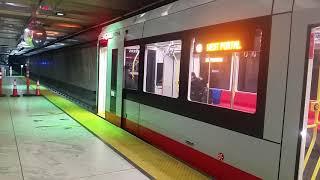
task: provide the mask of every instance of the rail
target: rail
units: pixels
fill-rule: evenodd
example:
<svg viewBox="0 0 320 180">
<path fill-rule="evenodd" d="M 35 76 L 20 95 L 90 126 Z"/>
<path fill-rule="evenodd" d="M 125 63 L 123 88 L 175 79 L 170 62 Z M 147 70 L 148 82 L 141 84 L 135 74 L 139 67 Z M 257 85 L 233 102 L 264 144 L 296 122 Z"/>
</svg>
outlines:
<svg viewBox="0 0 320 180">
<path fill-rule="evenodd" d="M 93 106 L 82 100 L 81 100 L 78 98 L 72 95 L 72 93 L 66 91 L 55 87 L 55 86 L 50 85 L 49 83 L 43 82 L 47 88 L 53 92 L 62 96 L 69 100 L 90 111 L 91 112 L 95 113 L 96 109 L 95 106 Z"/>
</svg>

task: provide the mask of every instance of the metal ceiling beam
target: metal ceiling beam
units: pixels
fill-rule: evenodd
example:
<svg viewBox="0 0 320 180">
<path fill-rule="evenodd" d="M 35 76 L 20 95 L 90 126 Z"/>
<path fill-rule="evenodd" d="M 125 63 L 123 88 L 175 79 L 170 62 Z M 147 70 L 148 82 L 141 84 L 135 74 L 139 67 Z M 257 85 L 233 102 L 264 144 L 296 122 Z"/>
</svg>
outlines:
<svg viewBox="0 0 320 180">
<path fill-rule="evenodd" d="M 175 1 L 178 1 L 176 0 L 159 0 L 159 1 L 152 3 L 144 7 L 138 9 L 129 13 L 123 15 L 113 19 L 106 22 L 101 23 L 91 27 L 77 32 L 63 37 L 56 40 L 50 42 L 40 47 L 29 50 L 21 54 L 22 55 L 30 53 L 55 44 L 74 37 L 84 33 L 87 32 L 95 30 L 103 27 L 109 24 L 116 23 L 114 22 L 120 21 L 127 18 L 137 15 L 150 10 L 157 8 Z"/>
<path fill-rule="evenodd" d="M 0 34 L 5 36 L 10 35 L 8 36 L 13 35 L 15 36 L 19 34 L 18 32 L 10 32 L 2 31 L 0 28 Z"/>
<path fill-rule="evenodd" d="M 83 19 L 85 18 L 80 19 L 68 18 L 69 17 L 53 16 L 41 15 L 37 15 L 36 18 L 38 19 L 49 20 L 53 20 L 63 22 L 70 22 L 75 23 L 86 24 L 90 24 L 90 22 L 88 22 L 89 18 Z M 91 17 L 90 19 L 92 19 Z"/>
<path fill-rule="evenodd" d="M 0 36 L 0 45 L 7 45 L 9 47 L 16 47 L 16 42 L 15 38 L 9 38 L 4 36 Z"/>
<path fill-rule="evenodd" d="M 13 3 L 26 6 L 33 6 L 34 4 L 34 0 L 10 0 L 10 3 Z M 1 0 L 1 2 L 8 2 L 5 0 Z"/>
<path fill-rule="evenodd" d="M 25 19 L 31 16 L 31 13 L 27 12 L 20 12 L 11 10 L 1 9 L 0 10 L 0 16 L 5 17 L 14 18 Z"/>
<path fill-rule="evenodd" d="M 41 15 L 37 15 L 36 18 L 38 19 L 42 19 L 47 20 L 45 19 L 51 20 L 65 22 L 79 23 L 84 24 L 89 24 L 88 19 L 76 19 L 64 17 L 53 16 Z M 25 19 L 29 18 L 32 14 L 32 13 L 19 12 L 15 11 L 7 10 L 0 9 L 0 16 L 5 17 L 14 18 Z"/>
<path fill-rule="evenodd" d="M 83 9 L 83 7 L 86 7 L 96 9 L 101 9 L 101 8 L 109 10 L 126 10 L 124 11 L 132 10 L 132 6 L 133 3 L 135 6 L 137 1 L 132 1 L 132 4 L 131 3 L 129 6 L 129 2 L 131 1 L 123 0 L 107 0 L 109 1 L 103 0 L 89 0 L 91 1 L 85 0 L 66 0 L 64 1 L 60 4 L 66 6 L 64 7 L 69 7 L 79 9 Z"/>
<path fill-rule="evenodd" d="M 14 39 L 15 40 L 17 38 L 13 37 L 3 36 L 0 35 L 0 41 L 1 43 L 1 39 Z"/>
</svg>

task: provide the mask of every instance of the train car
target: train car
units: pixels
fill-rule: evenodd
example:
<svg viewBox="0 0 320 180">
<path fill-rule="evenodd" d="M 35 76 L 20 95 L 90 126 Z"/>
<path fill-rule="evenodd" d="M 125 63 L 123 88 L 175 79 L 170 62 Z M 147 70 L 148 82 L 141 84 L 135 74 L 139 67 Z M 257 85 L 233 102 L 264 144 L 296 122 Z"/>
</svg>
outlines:
<svg viewBox="0 0 320 180">
<path fill-rule="evenodd" d="M 313 0 L 265 0 L 261 1 L 243 0 L 179 0 L 171 3 L 110 24 L 103 28 L 98 40 L 98 75 L 97 100 L 98 114 L 114 124 L 139 137 L 199 170 L 218 179 L 279 179 L 283 180 L 294 179 L 316 179 L 320 163 L 318 154 L 320 141 L 317 137 L 320 93 L 318 85 L 320 48 L 320 2 Z"/>
</svg>

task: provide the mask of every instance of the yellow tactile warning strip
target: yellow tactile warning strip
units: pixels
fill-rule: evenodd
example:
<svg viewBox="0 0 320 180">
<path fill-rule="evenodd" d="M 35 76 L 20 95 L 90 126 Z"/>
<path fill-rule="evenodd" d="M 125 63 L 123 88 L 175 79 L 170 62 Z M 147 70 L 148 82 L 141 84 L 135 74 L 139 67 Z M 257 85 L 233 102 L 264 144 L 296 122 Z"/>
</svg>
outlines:
<svg viewBox="0 0 320 180">
<path fill-rule="evenodd" d="M 190 180 L 211 179 L 180 161 L 147 143 L 125 131 L 122 129 L 115 126 L 94 114 L 80 107 L 74 103 L 46 89 L 45 87 L 41 86 L 41 94 L 58 107 L 93 133 L 106 143 L 110 145 L 129 160 L 156 179 L 177 179 Z"/>
</svg>

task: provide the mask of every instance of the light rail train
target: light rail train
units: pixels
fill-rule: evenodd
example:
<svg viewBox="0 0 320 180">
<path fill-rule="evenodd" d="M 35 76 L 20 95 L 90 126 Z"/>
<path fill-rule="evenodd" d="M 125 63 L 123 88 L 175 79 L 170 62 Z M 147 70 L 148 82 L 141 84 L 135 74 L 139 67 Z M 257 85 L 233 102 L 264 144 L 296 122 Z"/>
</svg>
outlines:
<svg viewBox="0 0 320 180">
<path fill-rule="evenodd" d="M 99 36 L 98 49 L 98 69 L 97 106 L 99 115 L 199 170 L 218 179 L 278 179 L 282 180 L 301 179 L 320 179 L 318 172 L 320 165 L 320 140 L 317 134 L 319 122 L 320 85 L 319 81 L 320 51 L 320 2 L 313 0 L 180 0 L 105 26 Z"/>
</svg>

